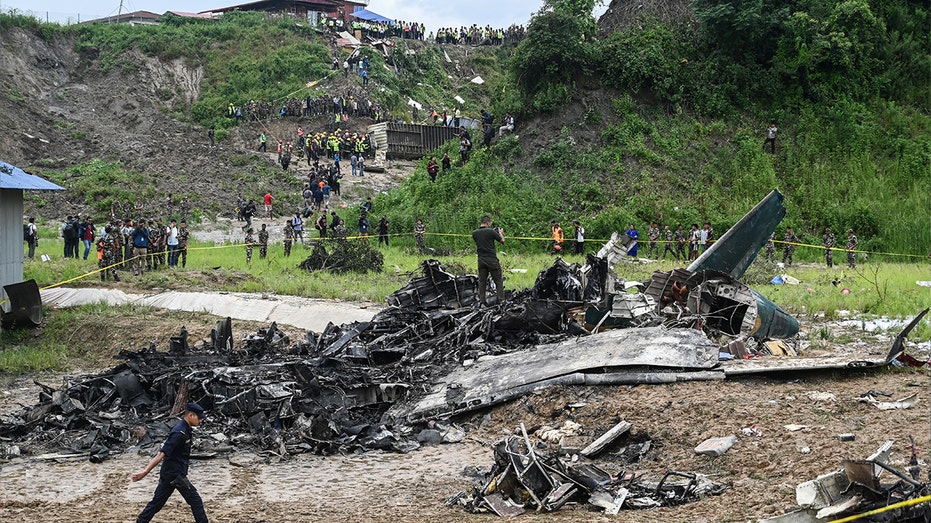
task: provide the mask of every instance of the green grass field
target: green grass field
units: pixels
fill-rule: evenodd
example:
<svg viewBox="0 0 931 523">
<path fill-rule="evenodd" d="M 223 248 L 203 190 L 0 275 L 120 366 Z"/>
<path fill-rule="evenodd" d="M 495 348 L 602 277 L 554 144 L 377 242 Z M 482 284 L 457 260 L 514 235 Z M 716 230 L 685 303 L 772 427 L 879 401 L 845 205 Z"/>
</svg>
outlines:
<svg viewBox="0 0 931 523">
<path fill-rule="evenodd" d="M 391 247 L 381 249 L 385 263 L 381 273 L 335 275 L 323 272 L 308 273 L 297 266 L 311 250 L 306 247 L 295 247 L 290 258 L 284 258 L 281 244 L 271 244 L 267 259 L 259 259 L 256 248 L 251 265 L 247 265 L 243 245 L 192 243 L 186 268 L 169 270 L 165 268 L 138 276 L 122 271 L 122 284 L 105 283 L 132 292 L 156 291 L 164 289 L 256 292 L 342 300 L 383 302 L 386 296 L 406 284 L 425 258 L 415 253 L 412 237 L 402 235 L 392 239 Z M 919 263 L 898 263 L 868 259 L 853 270 L 841 265 L 829 270 L 822 263 L 807 262 L 785 270 L 758 259 L 743 278 L 759 292 L 799 318 L 802 323 L 834 319 L 843 316 L 868 318 L 875 315 L 903 318 L 912 316 L 931 304 L 931 288 L 919 286 L 915 282 L 931 280 L 931 264 L 923 260 Z M 88 350 L 79 342 L 88 340 L 77 326 L 107 324 L 108 319 L 128 315 L 152 316 L 160 313 L 146 309 L 93 305 L 57 311 L 48 315 L 43 335 L 38 338 L 29 331 L 0 332 L 0 346 L 18 348 L 0 352 L 0 372 L 14 372 L 64 369 Z M 83 275 L 96 269 L 95 252 L 87 259 L 62 259 L 62 242 L 46 239 L 40 242 L 35 260 L 26 260 L 25 279 L 35 278 L 41 288 L 70 280 L 68 286 L 101 286 L 98 274 Z M 512 239 L 499 249 L 507 289 L 515 290 L 532 287 L 539 272 L 553 263 L 554 257 L 543 252 L 528 253 L 526 248 L 514 249 L 515 243 L 537 241 Z M 617 276 L 628 280 L 647 281 L 655 270 L 669 270 L 682 265 L 671 259 L 647 264 L 634 263 L 617 265 Z M 464 251 L 438 257 L 451 273 L 476 273 L 475 253 Z M 802 281 L 797 285 L 773 285 L 769 283 L 775 274 L 788 274 Z M 912 335 L 912 339 L 925 340 L 931 338 L 931 321 L 926 319 Z M 581 256 L 568 256 L 566 261 L 584 263 Z M 40 254 L 50 254 L 51 262 L 40 262 Z M 537 242 L 541 251 L 545 249 L 545 242 Z"/>
</svg>

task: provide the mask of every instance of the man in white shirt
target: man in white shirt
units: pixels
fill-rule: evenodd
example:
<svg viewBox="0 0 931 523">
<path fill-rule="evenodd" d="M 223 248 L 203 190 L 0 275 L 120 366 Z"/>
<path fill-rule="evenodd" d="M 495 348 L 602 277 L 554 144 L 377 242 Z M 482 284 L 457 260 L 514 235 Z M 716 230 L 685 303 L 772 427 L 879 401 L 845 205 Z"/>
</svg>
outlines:
<svg viewBox="0 0 931 523">
<path fill-rule="evenodd" d="M 179 241 L 178 238 L 178 230 L 176 220 L 171 220 L 170 224 L 167 230 L 167 238 L 166 243 L 168 250 L 168 267 L 177 267 Z"/>
</svg>

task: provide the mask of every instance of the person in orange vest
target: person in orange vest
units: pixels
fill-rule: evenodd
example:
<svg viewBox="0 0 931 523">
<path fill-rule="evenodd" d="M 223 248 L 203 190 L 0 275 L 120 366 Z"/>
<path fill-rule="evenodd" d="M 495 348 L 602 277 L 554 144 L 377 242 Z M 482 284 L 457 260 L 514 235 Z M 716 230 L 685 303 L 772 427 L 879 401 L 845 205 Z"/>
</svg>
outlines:
<svg viewBox="0 0 931 523">
<path fill-rule="evenodd" d="M 564 242 L 564 234 L 563 230 L 560 226 L 557 221 L 551 221 L 552 241 L 553 239 L 552 250 L 552 254 L 561 254 L 562 249 L 562 245 Z"/>
</svg>

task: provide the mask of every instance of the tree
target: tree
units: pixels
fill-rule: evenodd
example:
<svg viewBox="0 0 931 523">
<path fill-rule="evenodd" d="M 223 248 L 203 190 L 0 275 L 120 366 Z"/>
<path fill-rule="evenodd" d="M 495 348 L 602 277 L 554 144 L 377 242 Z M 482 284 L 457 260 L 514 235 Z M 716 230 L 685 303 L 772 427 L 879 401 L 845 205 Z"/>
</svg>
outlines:
<svg viewBox="0 0 931 523">
<path fill-rule="evenodd" d="M 531 19 L 526 36 L 516 49 L 512 64 L 512 73 L 521 92 L 535 109 L 543 111 L 554 111 L 570 98 L 576 78 L 590 72 L 592 61 L 592 39 L 598 29 L 593 16 L 594 0 L 547 0 L 542 8 Z"/>
</svg>

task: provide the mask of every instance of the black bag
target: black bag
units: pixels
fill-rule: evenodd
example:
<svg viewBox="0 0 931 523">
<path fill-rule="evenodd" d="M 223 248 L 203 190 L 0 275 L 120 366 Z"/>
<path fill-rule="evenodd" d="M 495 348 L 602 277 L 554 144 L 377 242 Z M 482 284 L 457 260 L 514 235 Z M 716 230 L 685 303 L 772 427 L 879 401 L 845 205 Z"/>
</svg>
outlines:
<svg viewBox="0 0 931 523">
<path fill-rule="evenodd" d="M 23 234 L 24 242 L 31 243 L 34 239 L 32 234 L 31 232 L 31 228 L 29 224 L 24 224 L 23 227 Z"/>
<path fill-rule="evenodd" d="M 187 492 L 191 490 L 192 484 L 186 476 L 178 476 L 170 482 L 171 485 L 180 491 Z"/>
<path fill-rule="evenodd" d="M 73 221 L 66 223 L 65 228 L 63 232 L 64 239 L 68 240 L 72 240 L 77 239 L 78 235 L 77 236 L 77 231 L 78 223 Z"/>
</svg>

